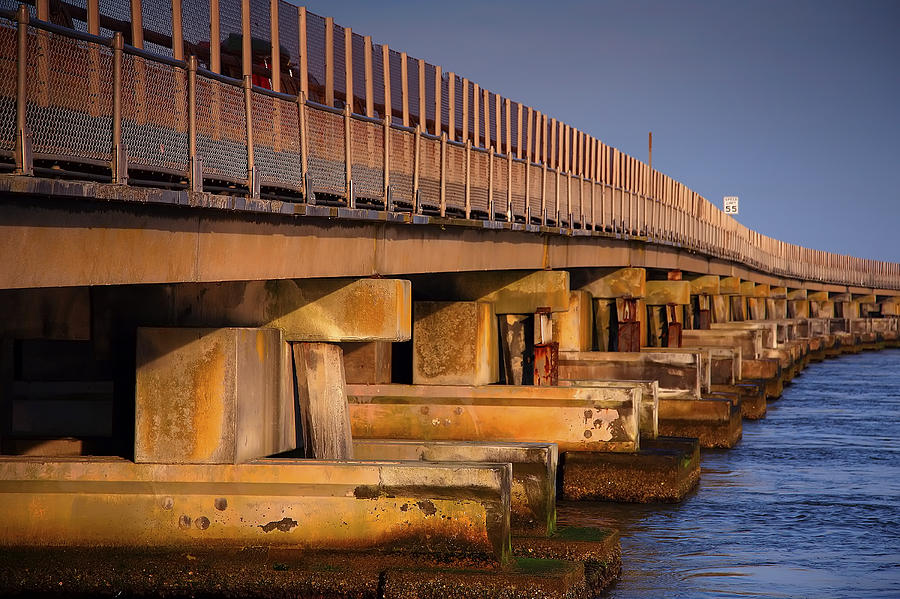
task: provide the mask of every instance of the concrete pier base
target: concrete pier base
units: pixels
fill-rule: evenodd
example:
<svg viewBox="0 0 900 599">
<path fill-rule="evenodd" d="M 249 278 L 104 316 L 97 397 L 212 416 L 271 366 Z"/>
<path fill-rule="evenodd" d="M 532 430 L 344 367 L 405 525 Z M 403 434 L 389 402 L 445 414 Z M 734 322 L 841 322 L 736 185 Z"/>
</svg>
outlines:
<svg viewBox="0 0 900 599">
<path fill-rule="evenodd" d="M 766 386 L 763 382 L 742 381 L 732 385 L 721 384 L 712 386 L 712 392 L 723 392 L 736 394 L 740 396 L 741 414 L 744 419 L 754 420 L 764 418 L 767 411 Z"/>
<path fill-rule="evenodd" d="M 562 458 L 562 477 L 561 494 L 564 499 L 571 500 L 606 501 L 640 503 L 681 501 L 698 483 L 700 475 L 700 463 L 699 442 L 695 439 L 660 437 L 654 440 L 644 441 L 642 449 L 638 452 L 627 454 L 616 454 L 589 452 L 566 452 Z"/>
<path fill-rule="evenodd" d="M 661 436 L 692 437 L 699 439 L 701 448 L 730 448 L 735 446 L 742 436 L 742 420 L 740 402 L 724 398 L 680 399 L 660 398 L 659 407 L 659 431 Z"/>
</svg>

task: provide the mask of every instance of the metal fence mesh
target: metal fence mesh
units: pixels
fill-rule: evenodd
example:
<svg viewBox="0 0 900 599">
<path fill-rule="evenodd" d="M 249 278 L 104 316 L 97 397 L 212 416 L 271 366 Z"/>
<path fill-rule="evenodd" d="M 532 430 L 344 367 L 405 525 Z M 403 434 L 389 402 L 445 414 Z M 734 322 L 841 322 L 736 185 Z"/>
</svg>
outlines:
<svg viewBox="0 0 900 599">
<path fill-rule="evenodd" d="M 324 103 L 325 67 L 325 18 L 311 13 L 307 13 L 307 53 L 308 85 L 311 99 L 320 103 Z"/>
<path fill-rule="evenodd" d="M 187 76 L 184 70 L 127 54 L 122 57 L 122 133 L 129 166 L 141 166 L 151 170 L 186 172 L 188 168 Z"/>
<path fill-rule="evenodd" d="M 259 93 L 253 93 L 252 100 L 254 162 L 262 186 L 275 187 L 298 191 L 302 188 L 298 109 L 297 103 Z"/>
<path fill-rule="evenodd" d="M 508 187 L 508 165 L 506 159 L 496 155 L 492 157 L 493 165 L 493 205 L 495 214 L 506 214 L 508 203 L 507 191 Z"/>
<path fill-rule="evenodd" d="M 309 153 L 308 160 L 309 174 L 314 191 L 340 196 L 344 195 L 346 191 L 346 180 L 344 156 L 344 121 L 342 116 L 324 110 L 310 109 L 307 113 L 307 129 L 308 137 L 307 148 Z"/>
<path fill-rule="evenodd" d="M 558 203 L 557 202 L 557 181 L 558 175 L 554 169 L 547 169 L 546 177 L 544 186 L 545 190 L 544 194 L 545 200 L 546 216 L 547 220 L 555 222 L 557 218 Z"/>
<path fill-rule="evenodd" d="M 205 175 L 219 180 L 243 183 L 247 177 L 246 116 L 243 93 L 243 89 L 197 75 L 196 91 L 197 139 L 197 153 L 202 160 Z"/>
<path fill-rule="evenodd" d="M 413 134 L 405 131 L 390 130 L 390 160 L 389 164 L 390 170 L 389 182 L 394 202 L 399 202 L 409 205 L 413 205 L 413 167 L 415 147 L 415 138 Z"/>
<path fill-rule="evenodd" d="M 170 57 L 173 56 L 172 43 L 172 13 L 171 2 L 163 0 L 143 0 L 142 5 L 142 15 L 146 50 Z"/>
<path fill-rule="evenodd" d="M 279 0 L 278 5 L 278 22 L 281 80 L 281 92 L 298 95 L 300 90 L 299 69 L 299 12 L 296 6 Z"/>
<path fill-rule="evenodd" d="M 525 194 L 526 166 L 526 162 L 513 161 L 512 166 L 512 178 L 510 182 L 512 193 L 512 207 L 514 216 L 524 220 L 526 215 L 526 198 Z"/>
<path fill-rule="evenodd" d="M 472 212 L 481 216 L 487 216 L 489 212 L 488 181 L 489 179 L 489 164 L 490 156 L 488 152 L 472 150 L 470 154 L 470 207 Z"/>
<path fill-rule="evenodd" d="M 16 60 L 17 50 L 17 33 L 15 23 L 5 19 L 0 19 L 0 152 L 10 153 L 14 150 L 16 130 L 16 92 L 17 70 Z"/>
<path fill-rule="evenodd" d="M 423 137 L 420 140 L 419 192 L 419 200 L 421 205 L 437 208 L 440 204 L 440 186 L 441 158 L 440 141 Z"/>
<path fill-rule="evenodd" d="M 529 196 L 531 211 L 532 215 L 541 215 L 542 177 L 542 168 L 534 164 L 528 164 L 529 190 Z"/>
<path fill-rule="evenodd" d="M 446 155 L 446 172 L 445 189 L 446 205 L 448 210 L 452 209 L 458 213 L 465 213 L 465 207 L 466 155 L 466 148 L 455 144 L 447 144 Z"/>
<path fill-rule="evenodd" d="M 196 55 L 200 64 L 208 68 L 209 64 L 210 23 L 209 0 L 182 0 L 182 34 L 185 45 L 185 55 Z"/>
<path fill-rule="evenodd" d="M 50 33 L 31 30 L 28 35 L 27 66 L 30 76 L 27 80 L 27 103 L 26 118 L 33 137 L 33 150 L 36 155 L 52 156 L 75 161 L 106 162 L 111 159 L 112 125 L 112 53 L 110 48 Z"/>
<path fill-rule="evenodd" d="M 384 127 L 374 123 L 351 119 L 351 176 L 354 186 L 354 192 L 357 197 L 381 200 L 384 195 L 384 184 L 383 180 L 384 166 Z"/>
</svg>

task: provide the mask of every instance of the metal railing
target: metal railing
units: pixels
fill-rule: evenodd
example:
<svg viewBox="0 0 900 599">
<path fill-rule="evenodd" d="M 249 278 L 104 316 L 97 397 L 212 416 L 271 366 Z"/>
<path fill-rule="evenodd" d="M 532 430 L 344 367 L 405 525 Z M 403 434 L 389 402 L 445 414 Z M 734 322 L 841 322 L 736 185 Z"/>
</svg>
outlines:
<svg viewBox="0 0 900 599">
<path fill-rule="evenodd" d="M 879 288 L 900 288 L 900 265 L 833 254 L 781 242 L 748 229 L 686 186 L 584 133 L 431 65 L 388 49 L 295 6 L 276 0 L 165 1 L 172 15 L 166 32 L 145 30 L 141 19 L 124 21 L 103 14 L 96 0 L 87 0 L 83 28 L 75 20 L 62 26 L 32 16 L 47 16 L 48 5 L 38 0 L 36 7 L 0 13 L 0 154 L 12 162 L 18 174 L 69 171 L 114 182 L 177 187 L 345 205 L 562 227 L 674 245 L 788 278 Z M 211 45 L 181 30 L 183 13 L 207 2 Z M 261 5 L 267 6 L 268 33 L 260 51 L 250 16 Z M 142 49 L 143 39 L 152 40 L 157 54 Z M 141 1 L 132 0 L 132 15 L 142 15 Z M 222 73 L 241 71 L 240 79 Z"/>
</svg>

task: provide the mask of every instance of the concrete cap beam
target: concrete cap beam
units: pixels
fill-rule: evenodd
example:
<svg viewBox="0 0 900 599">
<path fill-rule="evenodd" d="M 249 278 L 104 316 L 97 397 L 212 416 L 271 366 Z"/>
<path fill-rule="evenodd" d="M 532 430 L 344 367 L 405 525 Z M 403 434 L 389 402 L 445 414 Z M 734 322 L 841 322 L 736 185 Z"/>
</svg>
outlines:
<svg viewBox="0 0 900 599">
<path fill-rule="evenodd" d="M 579 288 L 589 292 L 595 298 L 607 299 L 628 298 L 640 298 L 646 296 L 646 270 L 642 268 L 628 268 L 615 269 L 600 269 L 578 274 Z"/>
<path fill-rule="evenodd" d="M 477 301 L 493 303 L 495 314 L 532 314 L 542 307 L 549 307 L 553 313 L 568 310 L 569 292 L 569 272 L 560 270 L 554 271 L 547 270 L 533 271 L 510 270 L 512 271 L 467 272 L 420 276 L 415 279 L 417 293 L 425 299 L 437 301 Z"/>
<path fill-rule="evenodd" d="M 672 304 L 687 305 L 691 303 L 691 283 L 688 281 L 646 281 L 646 295 L 644 300 L 647 305 L 663 305 Z"/>
<path fill-rule="evenodd" d="M 720 288 L 720 277 L 715 275 L 706 275 L 693 278 L 689 280 L 691 288 L 691 295 L 717 295 L 721 293 Z"/>
<path fill-rule="evenodd" d="M 499 381 L 498 323 L 491 302 L 416 302 L 414 308 L 413 363 L 413 383 L 418 384 L 440 384 L 477 385 L 493 383 Z"/>
<path fill-rule="evenodd" d="M 720 280 L 720 295 L 741 295 L 741 279 L 738 277 L 722 277 Z"/>
<path fill-rule="evenodd" d="M 283 329 L 286 341 L 314 341 L 333 342 L 356 341 L 407 341 L 411 334 L 411 286 L 409 281 L 397 279 L 366 279 L 337 278 L 333 279 L 298 279 L 294 280 L 229 282 L 217 284 L 190 284 L 174 286 L 176 313 L 181 326 L 210 326 L 270 327 Z"/>
</svg>

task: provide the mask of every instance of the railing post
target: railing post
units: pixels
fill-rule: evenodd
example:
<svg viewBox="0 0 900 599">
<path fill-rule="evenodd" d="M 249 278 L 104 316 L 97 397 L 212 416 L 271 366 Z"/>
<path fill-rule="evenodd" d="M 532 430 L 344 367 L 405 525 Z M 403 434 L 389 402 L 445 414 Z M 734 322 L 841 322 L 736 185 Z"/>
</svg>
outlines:
<svg viewBox="0 0 900 599">
<path fill-rule="evenodd" d="M 196 95 L 197 58 L 192 54 L 188 60 L 188 110 L 189 120 L 188 124 L 189 130 L 189 176 L 190 190 L 194 192 L 203 192 L 202 160 L 197 154 Z"/>
<path fill-rule="evenodd" d="M 113 38 L 113 83 L 112 146 L 112 162 L 111 167 L 113 183 L 126 185 L 128 177 L 127 157 L 122 140 L 122 69 L 124 41 L 121 33 L 117 32 Z"/>
<path fill-rule="evenodd" d="M 247 185 L 251 198 L 259 198 L 260 194 L 260 183 L 255 164 L 253 141 L 253 133 L 252 122 L 253 118 L 252 105 L 252 78 L 249 74 L 243 76 L 243 88 L 245 104 L 246 137 L 247 151 Z"/>
<path fill-rule="evenodd" d="M 494 147 L 491 143 L 489 146 L 489 171 L 488 194 L 488 214 L 489 212 L 488 220 L 493 221 L 494 219 L 494 206 L 493 189 L 494 185 L 493 180 L 493 170 Z"/>
<path fill-rule="evenodd" d="M 298 113 L 301 159 L 301 176 L 304 198 L 307 204 L 311 205 L 315 205 L 315 195 L 312 190 L 312 183 L 309 175 L 308 142 L 307 113 L 308 108 L 306 104 L 306 93 L 301 90 L 297 97 Z"/>
<path fill-rule="evenodd" d="M 420 122 L 416 125 L 414 137 L 414 154 L 413 177 L 413 205 L 414 213 L 419 214 L 421 213 L 421 205 L 419 197 L 419 181 L 420 159 L 420 139 L 422 127 Z"/>
<path fill-rule="evenodd" d="M 471 140 L 467 138 L 466 141 L 465 155 L 466 159 L 465 166 L 465 219 L 471 219 L 471 199 L 470 182 L 471 152 L 472 145 Z"/>
<path fill-rule="evenodd" d="M 17 75 L 16 116 L 17 120 L 15 146 L 15 174 L 33 176 L 32 139 L 27 124 L 26 113 L 27 109 L 26 84 L 27 56 L 27 31 L 29 20 L 29 14 L 25 5 L 19 5 L 17 12 Z"/>
<path fill-rule="evenodd" d="M 344 119 L 344 147 L 345 169 L 345 193 L 347 200 L 347 206 L 354 209 L 356 204 L 352 180 L 352 159 L 351 136 L 351 104 L 345 102 L 343 113 Z"/>
<path fill-rule="evenodd" d="M 547 207 L 546 190 L 547 168 L 546 158 L 542 161 L 541 168 L 542 166 L 541 181 L 541 225 L 546 227 L 547 221 Z"/>
<path fill-rule="evenodd" d="M 386 211 L 393 211 L 393 205 L 390 181 L 390 143 L 391 121 L 391 116 L 390 112 L 386 110 L 383 125 L 384 125 L 383 136 L 383 179 L 384 205 Z"/>
<path fill-rule="evenodd" d="M 441 218 L 446 216 L 446 169 L 447 135 L 443 130 L 440 133 L 440 205 L 439 209 Z"/>
<path fill-rule="evenodd" d="M 507 221 L 511 223 L 514 221 L 514 217 L 512 197 L 512 154 L 510 150 L 508 140 L 507 143 Z M 508 115 L 507 117 L 507 123 L 509 120 Z M 507 108 L 509 105 L 507 102 Z"/>
</svg>

